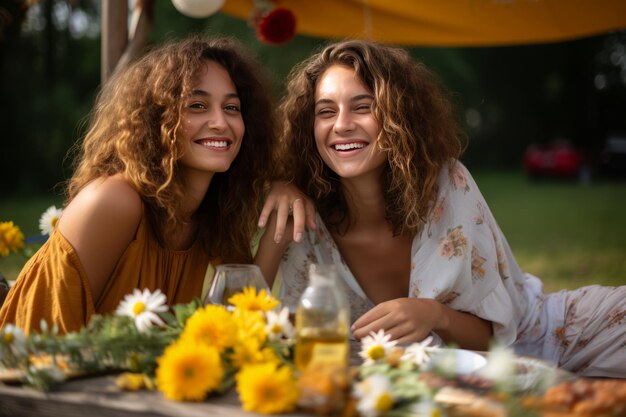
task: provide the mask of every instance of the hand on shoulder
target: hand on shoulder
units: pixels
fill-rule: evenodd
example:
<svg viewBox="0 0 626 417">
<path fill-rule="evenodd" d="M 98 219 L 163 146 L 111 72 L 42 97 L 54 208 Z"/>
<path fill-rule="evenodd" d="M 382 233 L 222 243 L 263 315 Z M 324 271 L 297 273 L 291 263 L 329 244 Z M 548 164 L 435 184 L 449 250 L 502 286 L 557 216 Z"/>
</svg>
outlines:
<svg viewBox="0 0 626 417">
<path fill-rule="evenodd" d="M 285 235 L 285 232 L 293 233 L 293 241 L 300 242 L 304 233 L 305 226 L 312 230 L 316 230 L 315 208 L 313 202 L 309 197 L 302 193 L 300 189 L 291 183 L 283 181 L 274 181 L 265 202 L 259 219 L 258 226 L 263 227 L 268 226 L 268 220 L 270 220 L 270 230 L 274 232 L 273 238 L 276 243 L 280 243 Z M 270 219 L 273 214 L 275 217 L 275 222 Z M 290 243 L 291 240 L 289 235 L 287 238 Z M 292 216 L 293 222 L 289 221 Z"/>
<path fill-rule="evenodd" d="M 119 174 L 109 177 L 96 179 L 84 187 L 66 207 L 58 225 L 59 232 L 68 240 L 75 250 L 87 274 L 91 287 L 94 303 L 98 299 L 103 288 L 125 250 L 133 240 L 142 216 L 142 203 L 139 193 Z"/>
</svg>

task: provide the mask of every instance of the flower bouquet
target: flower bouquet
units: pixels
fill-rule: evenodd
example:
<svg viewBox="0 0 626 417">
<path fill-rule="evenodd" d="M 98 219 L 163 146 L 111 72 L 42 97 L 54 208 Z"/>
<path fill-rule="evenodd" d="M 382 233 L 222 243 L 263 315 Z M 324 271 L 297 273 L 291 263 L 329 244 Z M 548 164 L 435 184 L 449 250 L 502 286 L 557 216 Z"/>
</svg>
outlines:
<svg viewBox="0 0 626 417">
<path fill-rule="evenodd" d="M 114 315 L 94 315 L 88 325 L 77 332 L 59 335 L 56 327 L 42 321 L 41 331 L 27 336 L 17 327 L 8 324 L 0 332 L 0 363 L 23 383 L 45 390 L 52 389 L 68 377 L 79 374 L 92 374 L 116 371 L 121 372 L 116 382 L 122 389 L 159 389 L 167 399 L 182 401 L 201 401 L 213 393 L 223 393 L 235 385 L 244 409 L 264 413 L 279 413 L 293 410 L 299 397 L 291 359 L 293 328 L 289 321 L 287 309 L 276 311 L 279 302 L 264 290 L 258 292 L 253 288 L 247 288 L 227 300 L 236 307 L 231 311 L 220 305 L 201 306 L 198 300 L 168 308 L 165 304 L 166 296 L 159 291 L 136 290 L 123 299 Z"/>
<path fill-rule="evenodd" d="M 11 253 L 22 254 L 27 259 L 34 253 L 34 249 L 27 247 L 27 240 L 19 226 L 12 221 L 0 221 L 0 258 L 9 256 Z M 53 231 L 62 213 L 62 209 L 58 208 L 54 205 L 45 210 L 39 220 L 39 228 L 43 236 L 49 236 Z M 39 240 L 37 239 L 29 239 L 32 240 Z"/>
</svg>

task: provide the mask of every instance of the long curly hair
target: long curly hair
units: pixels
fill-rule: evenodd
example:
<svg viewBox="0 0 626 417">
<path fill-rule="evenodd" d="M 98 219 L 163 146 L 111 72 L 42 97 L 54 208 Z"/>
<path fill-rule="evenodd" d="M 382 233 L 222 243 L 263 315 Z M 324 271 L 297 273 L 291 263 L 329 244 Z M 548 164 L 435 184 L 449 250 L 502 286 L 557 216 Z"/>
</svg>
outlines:
<svg viewBox="0 0 626 417">
<path fill-rule="evenodd" d="M 226 69 L 235 85 L 240 99 L 245 132 L 240 150 L 228 171 L 214 175 L 207 193 L 196 214 L 199 226 L 199 235 L 209 256 L 239 262 L 251 262 L 250 242 L 254 232 L 266 183 L 271 174 L 271 156 L 275 141 L 274 118 L 268 79 L 256 59 L 235 40 L 224 38 L 206 39 L 198 34 L 182 40 L 168 42 L 150 51 L 127 68 L 115 74 L 103 87 L 98 96 L 90 117 L 87 133 L 82 142 L 77 144 L 78 150 L 74 173 L 67 186 L 67 203 L 87 184 L 97 178 L 122 173 L 142 198 L 146 215 L 156 238 L 162 246 L 167 247 L 169 239 L 184 221 L 181 203 L 186 189 L 178 164 L 185 145 L 181 141 L 183 115 L 185 102 L 207 60 L 215 61 Z"/>
<path fill-rule="evenodd" d="M 437 178 L 442 167 L 460 156 L 462 150 L 461 133 L 456 122 L 452 106 L 436 76 L 424 65 L 414 60 L 405 50 L 364 40 L 349 40 L 332 44 L 295 67 L 289 75 L 286 94 L 279 107 L 282 120 L 278 158 L 282 159 L 283 176 L 292 180 L 315 201 L 318 211 L 330 229 L 341 234 L 346 232 L 355 218 L 349 213 L 338 175 L 325 165 L 317 149 L 314 136 L 315 98 L 317 82 L 329 67 L 337 64 L 352 68 L 374 95 L 372 110 L 381 128 L 376 144 L 382 150 L 387 152 L 388 160 L 381 178 L 385 201 L 386 219 L 390 224 L 394 234 L 417 233 L 423 224 L 437 194 Z"/>
</svg>

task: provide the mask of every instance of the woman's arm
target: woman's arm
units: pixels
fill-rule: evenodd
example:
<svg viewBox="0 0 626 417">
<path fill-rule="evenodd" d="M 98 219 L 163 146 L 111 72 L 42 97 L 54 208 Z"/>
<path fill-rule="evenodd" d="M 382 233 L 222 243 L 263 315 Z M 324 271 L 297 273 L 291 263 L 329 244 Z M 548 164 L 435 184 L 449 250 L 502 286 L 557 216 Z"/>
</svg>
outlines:
<svg viewBox="0 0 626 417">
<path fill-rule="evenodd" d="M 95 180 L 82 189 L 64 210 L 58 225 L 59 230 L 74 248 L 88 277 L 94 303 L 99 299 L 103 289 L 122 255 L 134 238 L 142 215 L 142 204 L 139 194 L 119 175 Z"/>
<path fill-rule="evenodd" d="M 396 339 L 403 343 L 409 343 L 421 341 L 432 331 L 436 333 L 447 343 L 454 343 L 463 348 L 477 350 L 487 350 L 493 333 L 491 323 L 471 314 L 458 311 L 444 305 L 432 299 L 410 298 L 399 298 L 381 303 L 360 317 L 352 326 L 353 337 L 360 339 L 373 331 L 383 330 L 391 335 L 392 339 Z"/>
<path fill-rule="evenodd" d="M 268 224 L 264 234 L 260 240 L 258 249 L 253 262 L 260 268 L 266 281 L 270 287 L 272 286 L 280 264 L 283 254 L 291 242 L 293 241 L 292 236 L 293 221 L 287 221 L 284 230 L 285 233 L 277 243 L 274 238 L 275 234 L 277 214 L 273 212 L 269 218 Z"/>
<path fill-rule="evenodd" d="M 294 185 L 286 182 L 276 181 L 266 199 L 259 221 L 259 227 L 267 227 L 259 243 L 259 247 L 255 257 L 254 262 L 261 270 L 268 284 L 272 285 L 280 264 L 283 253 L 292 241 L 300 242 L 304 232 L 305 225 L 314 231 L 316 227 L 314 206 L 310 199 L 306 196 Z"/>
</svg>

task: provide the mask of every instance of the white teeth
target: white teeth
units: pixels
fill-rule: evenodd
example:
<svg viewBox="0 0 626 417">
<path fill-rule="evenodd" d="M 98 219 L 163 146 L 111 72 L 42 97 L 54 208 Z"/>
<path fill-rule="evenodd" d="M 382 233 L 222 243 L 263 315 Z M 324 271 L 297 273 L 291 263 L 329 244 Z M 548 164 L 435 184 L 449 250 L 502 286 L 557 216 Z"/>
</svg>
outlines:
<svg viewBox="0 0 626 417">
<path fill-rule="evenodd" d="M 349 143 L 345 144 L 338 144 L 334 145 L 335 149 L 338 150 L 344 150 L 357 149 L 364 148 L 366 144 L 360 143 Z"/>
<path fill-rule="evenodd" d="M 224 148 L 228 146 L 228 145 L 227 141 L 205 141 L 207 142 L 202 142 L 203 146 L 210 147 Z"/>
</svg>

